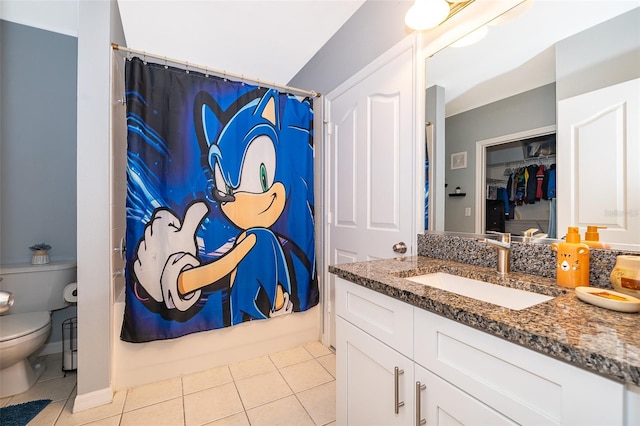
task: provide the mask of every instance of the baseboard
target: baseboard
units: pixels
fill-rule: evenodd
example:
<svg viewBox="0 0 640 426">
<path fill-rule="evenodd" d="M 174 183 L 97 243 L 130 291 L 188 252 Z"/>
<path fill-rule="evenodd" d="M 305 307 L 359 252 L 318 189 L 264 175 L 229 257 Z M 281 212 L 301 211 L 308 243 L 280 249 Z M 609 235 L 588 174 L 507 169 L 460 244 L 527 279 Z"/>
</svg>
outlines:
<svg viewBox="0 0 640 426">
<path fill-rule="evenodd" d="M 111 387 L 75 396 L 72 413 L 76 413 L 107 404 L 111 403 L 113 399 L 113 391 Z"/>
</svg>

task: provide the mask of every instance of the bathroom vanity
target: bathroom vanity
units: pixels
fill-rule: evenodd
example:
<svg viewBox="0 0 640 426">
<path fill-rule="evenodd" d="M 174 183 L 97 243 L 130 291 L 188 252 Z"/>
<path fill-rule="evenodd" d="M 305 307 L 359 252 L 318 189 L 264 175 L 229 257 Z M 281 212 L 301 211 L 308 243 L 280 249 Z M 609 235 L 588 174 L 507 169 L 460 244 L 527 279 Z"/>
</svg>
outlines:
<svg viewBox="0 0 640 426">
<path fill-rule="evenodd" d="M 337 424 L 345 424 L 439 424 L 522 424 L 631 425 L 640 423 L 640 314 L 613 312 L 577 300 L 574 291 L 557 286 L 554 279 L 516 272 L 501 278 L 493 268 L 419 256 L 329 266 L 329 271 L 337 276 L 336 285 Z M 436 273 L 468 278 L 548 296 L 550 300 L 534 301 L 531 306 L 512 309 L 407 279 Z"/>
</svg>

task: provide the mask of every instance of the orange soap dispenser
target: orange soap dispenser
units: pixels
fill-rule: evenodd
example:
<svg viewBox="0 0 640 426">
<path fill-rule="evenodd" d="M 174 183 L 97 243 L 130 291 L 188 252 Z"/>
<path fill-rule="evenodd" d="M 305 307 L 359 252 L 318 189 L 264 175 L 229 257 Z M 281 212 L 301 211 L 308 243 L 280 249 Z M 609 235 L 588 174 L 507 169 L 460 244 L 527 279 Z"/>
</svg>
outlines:
<svg viewBox="0 0 640 426">
<path fill-rule="evenodd" d="M 551 244 L 552 249 L 557 252 L 556 275 L 556 280 L 559 285 L 564 287 L 573 288 L 580 286 L 589 286 L 589 245 L 580 242 L 580 235 L 578 231 L 578 227 L 569 227 L 565 242 Z"/>
<path fill-rule="evenodd" d="M 604 226 L 588 225 L 585 234 L 585 238 L 583 242 L 591 248 L 610 248 L 610 245 L 606 243 L 600 241 L 598 229 L 605 229 L 608 227 Z"/>
</svg>

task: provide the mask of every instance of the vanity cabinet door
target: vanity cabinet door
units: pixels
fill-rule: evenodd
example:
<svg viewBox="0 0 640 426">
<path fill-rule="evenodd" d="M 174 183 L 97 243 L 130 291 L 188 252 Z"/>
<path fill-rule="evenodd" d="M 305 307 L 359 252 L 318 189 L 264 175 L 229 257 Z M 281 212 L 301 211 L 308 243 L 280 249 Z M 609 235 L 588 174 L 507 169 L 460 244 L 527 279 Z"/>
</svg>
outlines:
<svg viewBox="0 0 640 426">
<path fill-rule="evenodd" d="M 417 398 L 416 404 L 420 403 L 420 409 L 416 411 L 416 416 L 420 413 L 420 419 L 416 418 L 415 425 L 419 425 L 421 420 L 426 420 L 426 425 L 434 426 L 445 425 L 516 425 L 516 423 L 434 374 L 417 364 L 414 368 Z M 424 389 L 418 389 L 418 384 L 424 385 Z"/>
<path fill-rule="evenodd" d="M 376 425 L 411 425 L 414 411 L 413 374 L 413 362 L 350 323 L 338 316 L 336 320 L 336 379 L 337 425 L 361 425 L 365 426 Z M 399 369 L 397 374 L 395 368 Z"/>
</svg>

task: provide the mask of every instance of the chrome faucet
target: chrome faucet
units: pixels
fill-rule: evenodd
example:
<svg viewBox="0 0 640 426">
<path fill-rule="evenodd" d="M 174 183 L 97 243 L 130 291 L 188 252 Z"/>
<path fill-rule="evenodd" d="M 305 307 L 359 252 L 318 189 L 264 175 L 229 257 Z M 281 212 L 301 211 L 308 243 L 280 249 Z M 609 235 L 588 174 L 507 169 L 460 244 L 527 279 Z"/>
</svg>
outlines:
<svg viewBox="0 0 640 426">
<path fill-rule="evenodd" d="M 531 228 L 524 231 L 523 232 L 523 236 L 522 241 L 523 243 L 527 243 L 531 242 L 535 239 L 538 239 L 547 238 L 548 234 L 544 233 L 539 233 L 534 235 L 535 232 L 538 231 L 538 228 Z"/>
<path fill-rule="evenodd" d="M 495 234 L 499 236 L 499 240 L 488 239 L 484 239 L 484 242 L 491 246 L 495 247 L 498 251 L 497 272 L 501 275 L 505 275 L 509 272 L 510 266 L 510 251 L 511 233 L 504 233 L 493 231 L 487 231 L 487 233 Z"/>
</svg>

